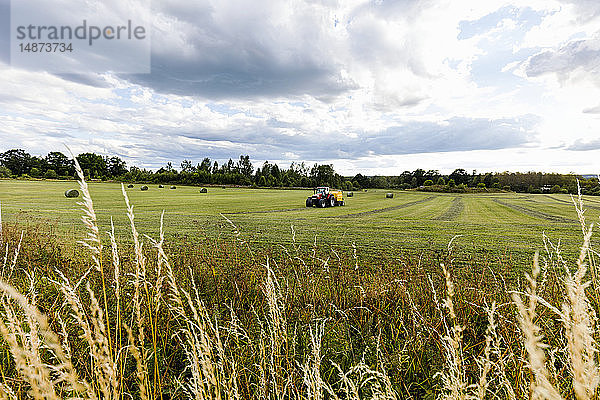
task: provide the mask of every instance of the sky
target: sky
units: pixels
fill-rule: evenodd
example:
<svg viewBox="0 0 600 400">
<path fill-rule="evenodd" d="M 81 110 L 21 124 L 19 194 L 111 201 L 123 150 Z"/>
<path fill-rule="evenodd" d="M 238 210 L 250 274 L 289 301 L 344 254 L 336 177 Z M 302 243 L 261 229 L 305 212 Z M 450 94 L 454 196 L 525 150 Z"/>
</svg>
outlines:
<svg viewBox="0 0 600 400">
<path fill-rule="evenodd" d="M 600 173 L 600 1 L 594 0 L 383 0 L 229 1 L 154 0 L 145 14 L 151 27 L 151 72 L 139 74 L 84 70 L 75 74 L 51 73 L 42 68 L 15 66 L 10 64 L 10 8 L 8 0 L 0 0 L 0 151 L 21 147 L 36 156 L 63 150 L 66 143 L 75 153 L 91 152 L 123 158 L 130 165 L 156 169 L 171 161 L 177 166 L 184 158 L 198 163 L 205 157 L 222 161 L 248 153 L 255 164 L 268 160 L 286 166 L 292 162 L 331 163 L 341 174 L 396 175 L 415 168 L 436 169 L 448 173 L 457 168 L 482 171 L 531 171 Z M 111 12 L 131 0 L 105 0 L 96 12 Z"/>
</svg>

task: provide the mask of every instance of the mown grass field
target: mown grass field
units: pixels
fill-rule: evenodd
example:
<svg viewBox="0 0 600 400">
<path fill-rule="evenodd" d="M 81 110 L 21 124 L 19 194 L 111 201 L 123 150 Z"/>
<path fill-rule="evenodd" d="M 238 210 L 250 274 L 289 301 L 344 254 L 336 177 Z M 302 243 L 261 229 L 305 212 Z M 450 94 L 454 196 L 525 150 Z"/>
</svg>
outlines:
<svg viewBox="0 0 600 400">
<path fill-rule="evenodd" d="M 0 180 L 4 258 L 0 258 L 0 283 L 6 280 L 49 316 L 51 327 L 73 351 L 73 362 L 84 380 L 97 382 L 105 373 L 93 366 L 99 358 L 90 356 L 97 339 L 81 336 L 89 318 L 73 318 L 81 310 L 97 323 L 94 335 L 111 347 L 101 362 L 118 366 L 110 379 L 119 380 L 119 390 L 135 398 L 164 399 L 181 398 L 182 381 L 217 382 L 207 390 L 233 398 L 328 398 L 310 395 L 312 389 L 324 395 L 326 387 L 344 395 L 340 398 L 382 398 L 377 385 L 385 383 L 387 398 L 430 399 L 453 390 L 454 384 L 443 377 L 456 370 L 463 374 L 459 392 L 479 382 L 479 367 L 487 362 L 494 373 L 488 391 L 496 398 L 503 379 L 515 389 L 515 398 L 528 398 L 530 380 L 511 291 L 524 291 L 525 273 L 531 273 L 535 250 L 541 253 L 540 293 L 556 308 L 564 304 L 564 266 L 555 249 L 549 249 L 554 256 L 545 257 L 543 234 L 561 245 L 560 255 L 571 269 L 582 242 L 582 228 L 569 195 L 486 194 L 455 194 L 394 191 L 394 199 L 386 199 L 385 190 L 356 191 L 344 207 L 320 209 L 303 207 L 310 190 L 275 190 L 209 187 L 205 195 L 196 187 L 159 188 L 151 184 L 149 190 L 125 189 L 134 208 L 136 226 L 145 245 L 135 246 L 120 183 L 89 183 L 101 237 L 88 248 L 75 244 L 93 232 L 82 224 L 80 200 L 65 198 L 65 190 L 79 187 L 76 182 Z M 36 326 L 35 318 L 13 312 L 14 300 L 25 301 L 13 293 L 13 300 L 0 296 L 0 316 L 12 330 L 0 344 L 0 388 L 12 387 L 18 399 L 38 384 L 26 363 L 18 364 L 20 350 L 36 361 L 37 345 L 20 327 L 27 318 L 29 326 Z M 562 350 L 560 322 L 549 310 L 540 308 L 538 321 L 550 346 Z M 600 280 L 594 253 L 588 253 L 593 284 L 589 289 L 591 308 L 600 313 Z M 600 198 L 584 198 L 587 223 L 597 223 L 600 212 Z M 165 248 L 142 235 L 158 238 L 161 211 L 165 210 Z M 145 372 L 128 352 L 134 345 L 145 352 Z M 112 217 L 118 244 L 112 254 L 108 234 Z M 454 311 L 448 315 L 449 280 L 453 276 Z M 491 360 L 483 360 L 491 337 L 497 337 Z M 347 378 L 362 388 L 355 397 L 348 395 Z M 486 307 L 497 305 L 494 330 Z M 123 334 L 133 320 L 137 339 Z M 570 380 L 552 378 L 567 392 Z M 190 378 L 189 365 L 196 365 L 199 376 Z M 465 352 L 457 359 L 448 352 L 458 348 Z M 59 394 L 71 390 L 57 382 Z M 195 344 L 196 337 L 210 344 L 206 347 Z M 217 368 L 219 377 L 203 375 Z M 151 388 L 151 395 L 143 395 L 143 386 Z M 184 332 L 187 340 L 173 340 Z M 442 264 L 448 267 L 449 275 L 444 275 Z M 570 373 L 558 368 L 555 375 Z"/>
<path fill-rule="evenodd" d="M 304 208 L 304 200 L 312 191 L 231 188 L 211 187 L 206 194 L 201 194 L 198 187 L 179 186 L 174 190 L 151 185 L 148 191 L 140 191 L 140 184 L 126 190 L 136 211 L 136 221 L 141 232 L 156 236 L 161 212 L 165 210 L 165 231 L 168 239 L 175 242 L 182 239 L 192 240 L 197 236 L 231 235 L 234 230 L 225 217 L 237 226 L 242 238 L 251 243 L 268 245 L 290 243 L 293 239 L 298 243 L 316 244 L 346 247 L 355 245 L 365 258 L 376 257 L 384 253 L 391 255 L 403 253 L 442 252 L 453 237 L 462 235 L 454 242 L 463 255 L 478 253 L 478 259 L 515 260 L 518 264 L 530 258 L 534 251 L 542 248 L 542 233 L 554 240 L 561 239 L 566 252 L 577 252 L 580 228 L 570 196 L 562 194 L 536 195 L 510 193 L 494 194 L 455 194 L 396 191 L 393 199 L 385 199 L 385 189 L 354 193 L 354 197 L 346 197 L 346 206 L 322 209 Z M 0 198 L 4 220 L 34 223 L 41 221 L 50 228 L 56 228 L 69 244 L 80 238 L 80 211 L 75 199 L 64 198 L 64 190 L 77 187 L 77 182 L 31 181 L 4 181 L 0 182 Z M 118 237 L 129 237 L 128 224 L 120 183 L 89 183 L 101 230 L 108 230 L 112 216 Z M 585 197 L 588 220 L 596 220 L 600 214 L 600 201 L 593 197 Z"/>
</svg>

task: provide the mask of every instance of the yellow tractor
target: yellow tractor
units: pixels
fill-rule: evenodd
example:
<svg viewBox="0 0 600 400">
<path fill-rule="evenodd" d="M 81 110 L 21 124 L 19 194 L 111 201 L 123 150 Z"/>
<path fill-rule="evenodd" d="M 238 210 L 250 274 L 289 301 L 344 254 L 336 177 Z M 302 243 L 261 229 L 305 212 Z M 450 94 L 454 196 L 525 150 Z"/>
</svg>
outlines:
<svg viewBox="0 0 600 400">
<path fill-rule="evenodd" d="M 306 199 L 306 207 L 312 207 L 314 206 L 322 208 L 327 207 L 344 206 L 343 192 L 338 190 L 332 190 L 328 187 L 318 187 L 314 189 L 314 194 Z"/>
</svg>

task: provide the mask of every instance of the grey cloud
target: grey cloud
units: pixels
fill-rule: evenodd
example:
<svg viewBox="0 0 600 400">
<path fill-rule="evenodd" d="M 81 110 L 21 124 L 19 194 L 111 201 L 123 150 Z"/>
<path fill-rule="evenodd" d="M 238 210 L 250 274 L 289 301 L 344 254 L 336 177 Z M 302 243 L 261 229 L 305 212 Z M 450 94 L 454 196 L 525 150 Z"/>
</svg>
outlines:
<svg viewBox="0 0 600 400">
<path fill-rule="evenodd" d="M 326 103 L 335 101 L 337 96 L 359 88 L 356 82 L 344 72 L 352 69 L 352 64 L 363 64 L 376 74 L 381 68 L 406 69 L 418 77 L 432 78 L 418 50 L 419 33 L 409 33 L 401 45 L 395 40 L 390 40 L 369 15 L 378 20 L 404 21 L 408 24 L 416 24 L 422 11 L 434 3 L 429 0 L 406 0 L 391 2 L 369 2 L 354 9 L 346 21 L 336 21 L 333 11 L 337 2 L 315 1 L 325 9 L 295 4 L 293 17 L 282 22 L 278 17 L 282 7 L 289 7 L 288 3 L 253 3 L 252 8 L 233 6 L 228 1 L 212 2 L 207 0 L 200 2 L 177 1 L 158 4 L 156 12 L 163 23 L 156 23 L 152 37 L 152 74 L 123 76 L 132 82 L 151 87 L 160 92 L 216 99 L 269 97 L 310 95 Z M 398 99 L 400 107 L 415 106 L 422 98 Z M 340 24 L 348 36 L 342 40 L 333 33 L 335 23 Z"/>
<path fill-rule="evenodd" d="M 528 60 L 525 66 L 525 71 L 527 76 L 534 77 L 549 73 L 555 73 L 563 80 L 568 78 L 570 74 L 579 68 L 596 82 L 600 85 L 600 35 L 597 34 L 594 38 L 583 40 L 574 41 L 564 46 L 557 50 L 550 50 L 544 51 L 533 56 Z"/>
<path fill-rule="evenodd" d="M 597 105 L 597 106 L 584 109 L 582 112 L 588 114 L 600 114 L 600 105 Z"/>
<path fill-rule="evenodd" d="M 29 103 L 30 104 L 34 103 L 33 101 L 24 99 L 20 96 L 14 95 L 12 94 L 0 93 L 0 104 L 11 105 L 19 102 L 27 104 Z"/>
<path fill-rule="evenodd" d="M 243 98 L 298 95 L 310 94 L 316 96 L 341 93 L 356 88 L 356 83 L 342 79 L 335 71 L 312 66 L 301 67 L 295 66 L 273 66 L 268 59 L 248 59 L 238 62 L 231 60 L 220 60 L 223 64 L 204 65 L 199 59 L 197 63 L 183 63 L 179 65 L 174 65 L 176 60 L 161 59 L 157 56 L 153 58 L 152 73 L 148 75 L 132 75 L 123 77 L 135 83 L 150 87 L 159 92 L 171 94 L 196 96 L 214 99 Z M 246 68 L 251 64 L 263 64 L 254 72 Z"/>
<path fill-rule="evenodd" d="M 600 139 L 584 142 L 583 140 L 579 139 L 578 139 L 570 146 L 565 149 L 575 151 L 581 151 L 600 150 Z"/>
<path fill-rule="evenodd" d="M 305 160 L 326 160 L 334 158 L 353 159 L 373 155 L 393 155 L 423 153 L 505 149 L 526 146 L 535 142 L 535 136 L 533 132 L 538 121 L 538 116 L 526 115 L 515 119 L 486 119 L 452 118 L 441 124 L 430 122 L 412 122 L 374 133 L 362 132 L 356 137 L 351 137 L 335 132 L 326 132 L 316 135 L 299 134 L 291 136 L 281 134 L 275 127 L 282 125 L 274 121 L 267 121 L 264 125 L 250 129 L 241 129 L 234 131 L 221 131 L 185 133 L 170 132 L 169 144 L 174 141 L 173 137 L 180 136 L 203 141 L 197 146 L 187 146 L 183 152 L 192 155 L 210 154 L 214 158 L 223 158 L 236 157 L 242 152 L 250 154 L 254 159 L 285 159 L 285 152 L 293 152 Z M 157 144 L 161 141 L 155 141 L 154 151 L 161 153 L 165 147 Z M 176 154 L 184 154 L 179 150 L 175 150 L 174 146 L 167 147 Z M 220 146 L 223 141 L 229 141 L 230 148 Z"/>
<path fill-rule="evenodd" d="M 108 88 L 112 86 L 99 74 L 76 74 L 72 73 L 70 74 L 58 74 L 61 78 L 70 81 L 94 87 L 101 88 Z"/>
<path fill-rule="evenodd" d="M 534 140 L 532 131 L 538 121 L 537 117 L 528 115 L 517 119 L 474 119 L 457 117 L 449 120 L 444 124 L 428 123 L 413 123 L 403 127 L 390 128 L 380 136 L 370 136 L 365 139 L 366 145 L 378 154 L 401 154 L 482 150 L 492 150 L 510 148 L 526 145 Z"/>
<path fill-rule="evenodd" d="M 243 11 L 240 6 L 233 7 L 227 2 L 211 4 L 206 2 L 177 2 L 160 4 L 156 12 L 159 16 L 152 33 L 152 51 L 151 74 L 123 75 L 129 81 L 151 87 L 160 92 L 182 95 L 191 95 L 214 99 L 299 95 L 309 94 L 317 97 L 323 95 L 336 95 L 358 87 L 351 79 L 342 77 L 341 70 L 328 29 L 323 28 L 319 13 L 301 12 L 283 25 L 275 18 L 281 6 L 275 3 L 265 6 L 257 3 Z"/>
<path fill-rule="evenodd" d="M 600 3 L 596 0 L 564 0 L 565 3 L 574 5 L 580 23 L 584 23 L 589 21 L 599 16 L 600 16 Z"/>
<path fill-rule="evenodd" d="M 375 101 L 373 105 L 376 109 L 382 112 L 396 111 L 400 108 L 408 108 L 416 106 L 420 104 L 430 97 L 423 95 L 412 94 L 408 94 L 403 97 L 396 95 L 389 95 Z"/>
</svg>

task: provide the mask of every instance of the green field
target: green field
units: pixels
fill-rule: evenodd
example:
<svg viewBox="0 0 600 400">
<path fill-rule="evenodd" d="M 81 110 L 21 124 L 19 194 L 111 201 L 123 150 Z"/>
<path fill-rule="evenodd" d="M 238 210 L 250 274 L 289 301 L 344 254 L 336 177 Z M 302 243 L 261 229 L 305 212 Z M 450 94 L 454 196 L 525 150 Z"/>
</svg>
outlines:
<svg viewBox="0 0 600 400">
<path fill-rule="evenodd" d="M 0 258 L 2 277 L 28 296 L 54 321 L 73 321 L 73 306 L 59 301 L 70 282 L 86 282 L 75 290 L 86 313 L 96 319 L 100 312 L 85 306 L 93 295 L 104 307 L 115 354 L 126 354 L 133 340 L 121 334 L 129 321 L 136 321 L 138 332 L 145 332 L 148 342 L 139 344 L 149 356 L 146 361 L 153 390 L 177 399 L 178 381 L 189 362 L 187 349 L 201 347 L 174 339 L 186 328 L 193 339 L 209 320 L 216 325 L 208 330 L 211 350 L 223 334 L 225 358 L 240 371 L 237 380 L 243 398 L 305 398 L 305 363 L 312 351 L 315 326 L 323 326 L 319 339 L 322 359 L 318 372 L 328 384 L 344 392 L 337 374 L 363 364 L 386 373 L 399 398 L 433 398 L 444 389 L 438 373 L 447 370 L 448 319 L 441 299 L 449 290 L 440 264 L 448 265 L 454 284 L 454 311 L 461 326 L 467 383 L 478 382 L 476 365 L 487 341 L 488 316 L 482 307 L 496 303 L 499 341 L 512 356 L 502 358 L 517 398 L 527 398 L 530 379 L 510 291 L 523 291 L 525 272 L 531 272 L 534 251 L 544 252 L 543 234 L 558 244 L 569 269 L 582 243 L 582 231 L 570 195 L 533 195 L 513 193 L 451 194 L 395 190 L 393 199 L 386 199 L 386 190 L 371 190 L 346 197 L 346 206 L 321 209 L 303 207 L 311 191 L 210 187 L 205 195 L 196 187 L 159 188 L 151 184 L 148 191 L 126 189 L 135 212 L 138 232 L 157 237 L 161 212 L 165 211 L 166 258 L 141 235 L 145 247 L 134 249 L 120 183 L 89 183 L 101 232 L 109 231 L 112 217 L 119 242 L 117 263 L 104 234 L 104 250 L 94 265 L 91 250 L 73 244 L 87 236 L 78 200 L 64 197 L 65 190 L 78 187 L 77 182 L 0 180 L 0 197 L 6 258 Z M 564 304 L 564 270 L 555 255 L 539 277 L 541 295 L 557 308 Z M 81 334 L 84 324 L 70 323 L 67 336 L 82 374 L 93 381 L 96 377 L 88 368 L 90 346 Z M 565 345 L 555 327 L 562 325 L 549 310 L 539 307 L 539 320 L 550 348 Z M 121 361 L 124 391 L 139 399 L 132 356 Z M 592 281 L 590 303 L 598 315 L 600 280 L 594 256 L 589 256 Z M 22 388 L 19 372 L 0 344 L 0 370 Z M 587 224 L 600 222 L 600 199 L 585 198 Z M 20 327 L 24 317 L 15 317 L 10 304 L 1 303 L 2 318 L 14 318 L 8 326 Z M 285 390 L 298 394 L 265 396 L 260 388 L 264 379 L 275 394 Z M 381 379 L 379 373 L 354 379 Z M 187 295 L 185 304 L 172 294 Z M 446 250 L 455 236 L 453 253 Z M 187 313 L 195 319 L 188 325 Z M 205 310 L 199 318 L 196 309 Z"/>
<path fill-rule="evenodd" d="M 316 243 L 344 247 L 355 245 L 365 257 L 406 252 L 442 251 L 454 236 L 462 235 L 455 243 L 465 254 L 481 253 L 492 258 L 502 258 L 527 255 L 523 261 L 527 262 L 535 250 L 542 248 L 542 234 L 546 233 L 554 242 L 560 239 L 567 252 L 576 252 L 580 238 L 580 228 L 570 195 L 534 195 L 510 193 L 492 194 L 455 194 L 396 191 L 393 199 L 386 199 L 384 190 L 356 191 L 354 197 L 346 197 L 346 206 L 322 209 L 304 207 L 305 198 L 312 191 L 210 187 L 207 194 L 199 194 L 199 188 L 180 186 L 173 190 L 152 185 L 147 192 L 140 191 L 140 184 L 127 190 L 131 202 L 135 205 L 136 221 L 140 232 L 156 236 L 161 211 L 165 210 L 165 231 L 169 240 L 231 234 L 234 230 L 225 217 L 235 224 L 244 239 L 253 243 L 266 245 L 288 243 L 293 240 L 292 226 L 297 243 Z M 19 221 L 55 228 L 71 243 L 83 235 L 79 220 L 81 213 L 75 199 L 64 198 L 64 190 L 78 187 L 76 182 L 2 180 L 0 184 L 0 197 L 4 222 Z M 112 216 L 119 237 L 129 238 L 128 223 L 120 183 L 89 183 L 101 230 L 107 230 Z M 600 203 L 596 197 L 585 198 L 587 221 L 597 221 L 600 214 Z"/>
</svg>

